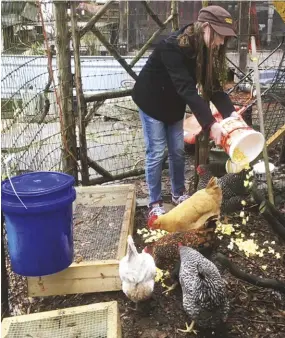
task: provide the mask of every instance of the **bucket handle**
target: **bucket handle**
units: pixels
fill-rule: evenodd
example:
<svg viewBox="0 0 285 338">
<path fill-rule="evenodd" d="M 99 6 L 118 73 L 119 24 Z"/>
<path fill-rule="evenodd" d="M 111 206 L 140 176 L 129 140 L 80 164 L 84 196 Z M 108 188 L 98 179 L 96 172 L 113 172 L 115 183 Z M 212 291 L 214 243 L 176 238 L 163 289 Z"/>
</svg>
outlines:
<svg viewBox="0 0 285 338">
<path fill-rule="evenodd" d="M 247 126 L 248 127 L 237 127 L 232 130 L 225 135 L 224 134 L 224 138 L 222 142 L 223 146 L 225 145 L 227 141 L 230 136 L 234 131 L 242 129 L 246 130 L 250 130 L 253 128 L 251 128 Z"/>
<path fill-rule="evenodd" d="M 26 210 L 27 208 L 26 206 L 23 202 L 17 193 L 13 184 L 11 180 L 10 174 L 9 165 L 8 165 L 10 161 L 14 158 L 14 155 L 11 155 L 7 157 L 4 161 L 5 167 L 6 165 L 6 170 L 7 176 L 13 191 L 14 192 L 16 196 L 24 207 L 25 207 Z"/>
</svg>

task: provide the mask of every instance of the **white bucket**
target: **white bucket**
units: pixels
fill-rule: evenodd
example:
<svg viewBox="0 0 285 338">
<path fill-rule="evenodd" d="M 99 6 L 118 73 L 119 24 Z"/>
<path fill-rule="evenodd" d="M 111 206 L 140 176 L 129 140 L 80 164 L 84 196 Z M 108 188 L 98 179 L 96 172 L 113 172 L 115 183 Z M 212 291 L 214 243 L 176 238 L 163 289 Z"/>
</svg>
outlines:
<svg viewBox="0 0 285 338">
<path fill-rule="evenodd" d="M 242 165 L 232 162 L 231 159 L 228 159 L 225 166 L 226 172 L 229 173 L 235 174 L 239 173 L 245 168 L 247 164 L 246 165 Z"/>
<path fill-rule="evenodd" d="M 264 161 L 260 161 L 253 166 L 253 171 L 256 178 L 262 181 L 266 181 L 266 172 L 265 165 Z M 275 170 L 275 166 L 273 163 L 269 163 L 269 170 L 271 174 L 272 175 L 273 175 Z"/>
<path fill-rule="evenodd" d="M 226 135 L 222 139 L 222 145 L 223 149 L 227 152 L 230 157 L 232 162 L 238 164 L 239 166 L 243 166 L 251 162 L 262 152 L 265 142 L 264 136 L 261 133 L 254 130 L 247 125 L 243 119 L 239 118 L 229 117 L 220 122 L 221 125 L 226 132 Z"/>
</svg>

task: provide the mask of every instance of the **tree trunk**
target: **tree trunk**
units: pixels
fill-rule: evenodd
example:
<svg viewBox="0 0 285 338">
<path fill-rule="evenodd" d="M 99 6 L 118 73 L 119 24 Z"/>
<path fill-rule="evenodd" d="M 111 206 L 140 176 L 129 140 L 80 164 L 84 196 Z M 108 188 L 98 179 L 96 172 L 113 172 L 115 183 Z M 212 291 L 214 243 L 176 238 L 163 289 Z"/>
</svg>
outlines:
<svg viewBox="0 0 285 338">
<path fill-rule="evenodd" d="M 87 107 L 86 102 L 84 98 L 82 86 L 81 68 L 80 55 L 80 38 L 79 31 L 77 23 L 76 10 L 77 3 L 72 1 L 71 6 L 71 19 L 72 31 L 73 43 L 74 57 L 75 79 L 76 89 L 77 103 L 78 117 L 79 139 L 80 150 L 79 154 L 81 165 L 81 171 L 82 185 L 88 185 L 89 179 L 89 172 L 87 160 L 87 146 L 86 133 L 85 118 L 87 114 Z"/>
<path fill-rule="evenodd" d="M 4 229 L 4 216 L 2 210 L 1 212 L 1 320 L 5 317 L 9 317 L 9 311 L 8 290 L 8 278 L 6 266 L 5 251 L 4 242 L 5 244 L 4 237 L 5 236 Z"/>
<path fill-rule="evenodd" d="M 76 141 L 75 120 L 73 109 L 73 86 L 71 66 L 70 35 L 68 25 L 68 17 L 67 15 L 68 3 L 63 1 L 56 1 L 54 4 L 54 8 L 56 32 L 57 65 L 58 71 L 59 93 L 59 111 L 61 124 L 62 146 L 62 151 L 63 171 L 73 176 L 78 184 L 77 153 Z"/>
</svg>

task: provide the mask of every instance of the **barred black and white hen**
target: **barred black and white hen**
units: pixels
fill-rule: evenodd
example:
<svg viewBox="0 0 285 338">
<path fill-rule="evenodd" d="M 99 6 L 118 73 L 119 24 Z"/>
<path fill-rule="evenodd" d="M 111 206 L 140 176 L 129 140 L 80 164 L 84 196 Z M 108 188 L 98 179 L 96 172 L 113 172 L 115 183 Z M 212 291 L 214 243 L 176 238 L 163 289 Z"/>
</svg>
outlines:
<svg viewBox="0 0 285 338">
<path fill-rule="evenodd" d="M 190 326 L 186 325 L 186 330 L 178 330 L 182 332 L 191 332 L 196 333 L 193 329 L 195 323 L 202 328 L 211 328 L 213 329 L 227 320 L 229 305 L 225 283 L 220 274 L 215 264 L 210 261 L 197 251 L 194 249 L 180 245 L 179 250 L 181 262 L 179 274 L 179 278 L 182 290 L 183 298 L 183 307 L 187 314 L 191 317 L 192 322 Z"/>
<path fill-rule="evenodd" d="M 218 184 L 222 190 L 223 198 L 222 197 L 221 214 L 228 214 L 242 209 L 242 205 L 241 203 L 243 200 L 250 201 L 250 195 L 247 189 L 244 185 L 244 181 L 246 180 L 247 170 L 243 170 L 237 174 L 226 174 L 219 178 L 218 179 Z M 215 164 L 207 164 L 205 165 L 199 165 L 197 168 L 197 172 L 199 176 L 199 181 L 197 189 L 198 190 L 204 189 L 210 179 L 213 175 L 214 169 Z"/>
</svg>

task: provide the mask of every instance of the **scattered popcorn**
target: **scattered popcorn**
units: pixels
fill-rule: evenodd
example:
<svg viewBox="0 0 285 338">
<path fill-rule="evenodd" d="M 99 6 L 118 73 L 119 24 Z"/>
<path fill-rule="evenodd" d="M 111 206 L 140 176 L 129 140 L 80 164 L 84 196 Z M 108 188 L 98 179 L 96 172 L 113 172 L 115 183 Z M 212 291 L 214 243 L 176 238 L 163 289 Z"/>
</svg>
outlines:
<svg viewBox="0 0 285 338">
<path fill-rule="evenodd" d="M 158 268 L 155 269 L 157 269 L 156 272 L 155 282 L 160 282 L 162 286 L 162 287 L 166 288 L 167 287 L 165 283 L 164 284 L 164 280 L 168 277 L 169 277 L 169 272 L 165 270 L 162 270 Z"/>
<path fill-rule="evenodd" d="M 244 181 L 244 187 L 248 187 L 249 183 L 249 181 Z"/>
<path fill-rule="evenodd" d="M 244 207 L 246 204 L 247 204 L 245 200 L 242 200 L 241 203 Z"/>
<path fill-rule="evenodd" d="M 262 243 L 264 244 L 262 245 L 268 244 L 270 242 L 266 241 Z"/>
<path fill-rule="evenodd" d="M 268 253 L 270 253 L 274 254 L 275 252 L 275 250 L 273 248 L 269 247 L 268 248 Z"/>
<path fill-rule="evenodd" d="M 140 230 L 137 230 L 137 233 L 142 235 L 142 238 L 146 239 L 144 241 L 145 243 L 149 243 L 155 241 L 156 241 L 168 233 L 167 231 L 158 229 L 156 230 L 150 230 L 146 228 L 144 228 Z"/>
<path fill-rule="evenodd" d="M 281 257 L 280 253 L 276 253 L 275 256 L 277 259 L 280 259 Z"/>
<path fill-rule="evenodd" d="M 240 213 L 240 217 L 243 218 L 245 215 L 244 211 L 241 211 Z"/>
<path fill-rule="evenodd" d="M 242 222 L 243 225 L 246 225 L 247 221 L 246 219 L 243 219 Z"/>
<path fill-rule="evenodd" d="M 137 232 L 139 234 L 148 233 L 148 230 L 145 228 L 141 228 L 143 229 L 138 229 Z"/>
<path fill-rule="evenodd" d="M 164 271 L 158 268 L 156 268 L 156 273 L 155 282 L 158 282 L 163 279 L 164 273 Z"/>
<path fill-rule="evenodd" d="M 272 245 L 276 244 L 275 241 L 272 241 L 271 244 L 274 244 Z"/>
<path fill-rule="evenodd" d="M 264 270 L 268 269 L 267 268 L 267 265 L 263 265 L 260 267 Z"/>
<path fill-rule="evenodd" d="M 227 245 L 228 249 L 233 250 L 234 245 L 235 244 L 231 241 L 229 245 L 228 246 Z"/>
<path fill-rule="evenodd" d="M 234 232 L 234 228 L 232 224 L 228 224 L 218 223 L 217 225 L 216 232 L 220 232 L 221 234 L 230 235 Z"/>
<path fill-rule="evenodd" d="M 257 254 L 259 257 L 263 257 L 264 256 L 263 252 L 264 254 L 265 249 L 261 249 L 259 253 L 258 251 Z"/>
<path fill-rule="evenodd" d="M 255 236 L 255 233 L 251 233 L 250 236 L 253 237 Z"/>
<path fill-rule="evenodd" d="M 235 243 L 238 247 L 240 251 L 244 251 L 245 255 L 248 257 L 251 255 L 256 255 L 258 251 L 257 251 L 259 247 L 258 246 L 255 242 L 255 241 L 251 239 L 243 241 L 242 239 L 238 238 L 234 240 Z"/>
</svg>

